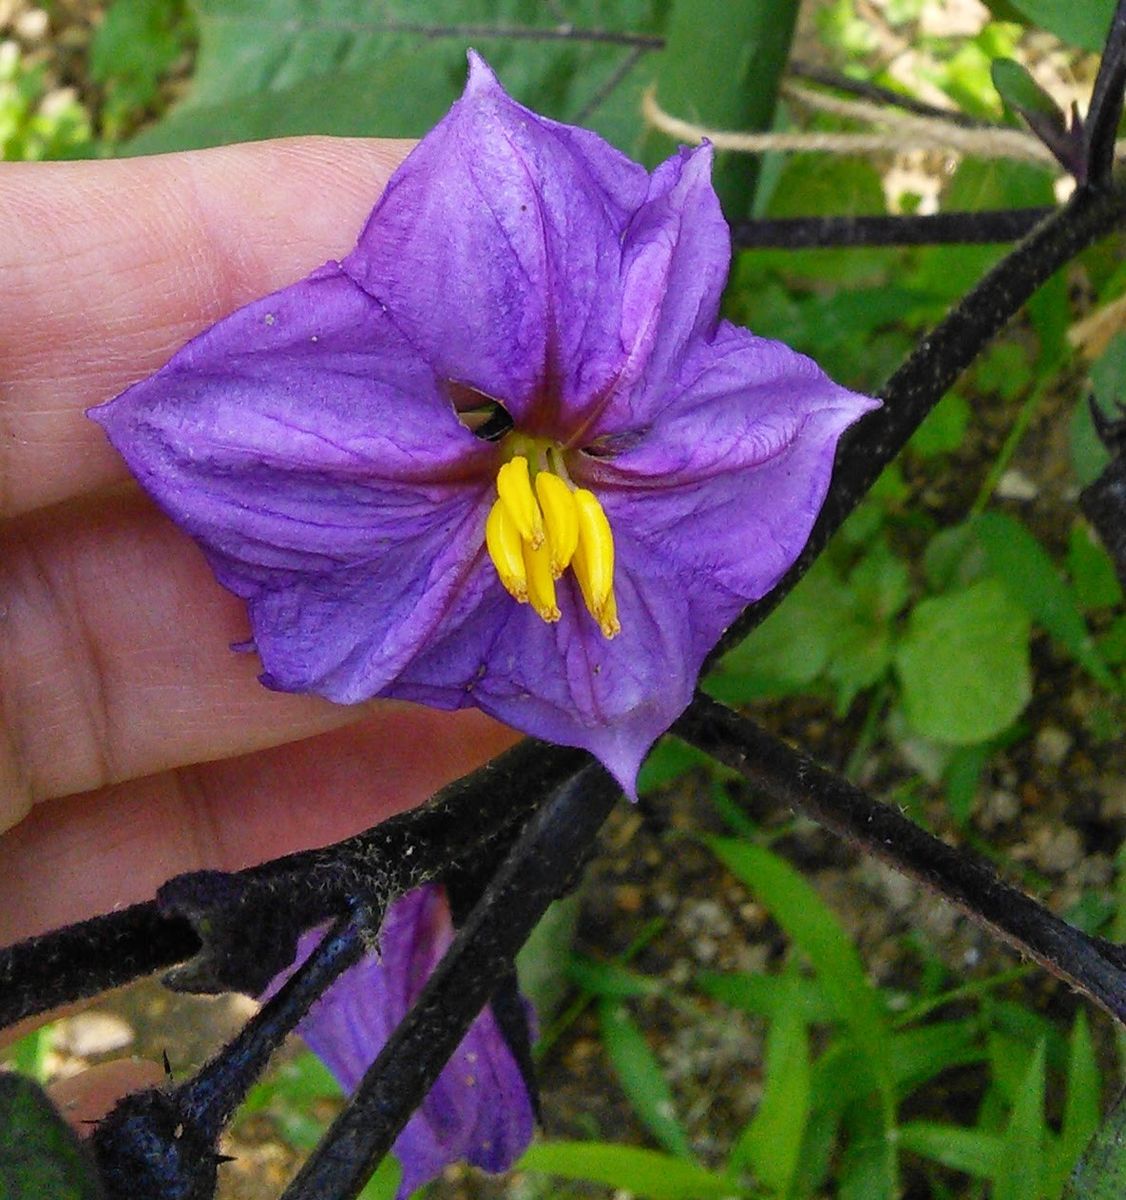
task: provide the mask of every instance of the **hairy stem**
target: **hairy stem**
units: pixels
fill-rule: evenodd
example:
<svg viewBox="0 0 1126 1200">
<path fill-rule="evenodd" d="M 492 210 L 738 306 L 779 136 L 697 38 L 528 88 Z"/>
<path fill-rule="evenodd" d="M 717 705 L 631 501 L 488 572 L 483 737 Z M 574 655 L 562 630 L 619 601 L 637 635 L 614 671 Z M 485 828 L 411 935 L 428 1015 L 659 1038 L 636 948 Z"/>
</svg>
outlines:
<svg viewBox="0 0 1126 1200">
<path fill-rule="evenodd" d="M 986 861 L 969 852 L 946 845 L 891 808 L 875 800 L 749 720 L 700 693 L 673 732 L 736 771 L 773 800 L 784 803 L 905 874 L 919 880 L 975 920 L 1091 998 L 1117 1020 L 1126 1024 L 1126 955 L 1120 947 L 1082 933 L 1015 888 L 1002 881 Z"/>
<path fill-rule="evenodd" d="M 579 771 L 537 812 L 463 925 L 414 1006 L 387 1043 L 352 1098 L 285 1193 L 282 1200 L 317 1200 L 329 1196 L 343 1200 L 356 1196 L 415 1108 L 419 1105 L 478 1012 L 485 1005 L 548 904 L 573 883 L 577 864 L 585 857 L 620 790 L 603 768 L 593 763 Z"/>
<path fill-rule="evenodd" d="M 551 748 L 529 739 L 475 772 L 441 790 L 425 806 L 400 815 L 333 846 L 291 854 L 239 872 L 195 872 L 172 880 L 160 890 L 158 899 L 26 940 L 0 952 L 0 1027 L 182 962 L 169 981 L 182 990 L 214 991 L 241 990 L 255 995 L 292 957 L 297 936 L 305 929 L 349 911 L 361 900 L 379 906 L 441 872 L 451 861 L 477 853 L 524 822 L 543 796 L 587 760 L 583 751 Z"/>
</svg>

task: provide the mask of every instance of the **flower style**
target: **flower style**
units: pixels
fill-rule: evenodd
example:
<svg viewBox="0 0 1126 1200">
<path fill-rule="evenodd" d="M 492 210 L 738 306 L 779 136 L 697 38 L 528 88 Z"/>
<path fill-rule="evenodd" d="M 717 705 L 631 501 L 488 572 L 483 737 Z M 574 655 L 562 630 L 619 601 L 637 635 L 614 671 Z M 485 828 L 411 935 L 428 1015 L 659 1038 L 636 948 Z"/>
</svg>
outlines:
<svg viewBox="0 0 1126 1200">
<path fill-rule="evenodd" d="M 402 1200 L 453 1162 L 464 1161 L 492 1173 L 507 1171 L 531 1141 L 535 1120 L 532 1103 L 517 1063 L 488 1007 L 475 1020 L 426 1097 L 397 1138 L 393 1151 L 403 1167 L 397 1196 Z M 369 955 L 341 975 L 312 1007 L 295 1031 L 325 1063 L 345 1091 L 352 1092 L 408 1010 L 452 940 L 454 930 L 443 888 L 428 884 L 405 895 L 391 906 L 380 931 L 380 955 Z M 312 950 L 324 931 L 313 931 L 301 937 L 295 963 L 273 981 L 262 998 L 270 997 Z"/>
<path fill-rule="evenodd" d="M 875 402 L 837 386 L 809 359 L 718 318 L 730 254 L 729 235 L 709 179 L 711 148 L 683 149 L 650 174 L 592 133 L 542 118 L 510 99 L 483 61 L 472 53 L 466 92 L 394 175 L 349 256 L 231 315 L 184 347 L 163 369 L 91 413 L 159 504 L 200 543 L 220 582 L 246 600 L 265 685 L 350 703 L 385 695 L 451 709 L 473 704 L 525 732 L 595 752 L 631 793 L 643 754 L 687 706 L 704 656 L 742 608 L 774 586 L 804 545 L 828 485 L 837 438 Z"/>
</svg>

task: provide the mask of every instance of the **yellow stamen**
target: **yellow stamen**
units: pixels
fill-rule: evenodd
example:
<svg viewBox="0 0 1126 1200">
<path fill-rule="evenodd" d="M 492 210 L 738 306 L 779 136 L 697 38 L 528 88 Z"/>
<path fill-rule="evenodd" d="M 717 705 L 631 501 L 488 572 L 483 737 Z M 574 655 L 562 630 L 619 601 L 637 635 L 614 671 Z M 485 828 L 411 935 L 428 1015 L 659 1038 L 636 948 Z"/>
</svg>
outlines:
<svg viewBox="0 0 1126 1200">
<path fill-rule="evenodd" d="M 597 497 L 589 490 L 574 487 L 560 448 L 543 440 L 514 435 L 508 459 L 499 469 L 496 478 L 497 497 L 487 517 L 485 536 L 487 552 L 505 589 L 520 603 L 529 603 L 540 618 L 551 624 L 561 619 L 555 583 L 569 567 L 573 570 L 586 607 L 607 640 L 621 632 L 614 590 L 614 543 L 610 523 Z"/>
<path fill-rule="evenodd" d="M 501 467 L 496 478 L 498 496 L 505 506 L 522 538 L 537 549 L 543 544 L 545 534 L 541 512 L 532 489 L 527 458 L 518 454 Z"/>
<path fill-rule="evenodd" d="M 497 500 L 490 511 L 486 524 L 486 544 L 489 555 L 506 590 L 520 603 L 527 603 L 529 599 L 528 580 L 524 562 L 520 533 L 503 501 Z"/>
<path fill-rule="evenodd" d="M 572 560 L 578 543 L 579 531 L 578 514 L 573 494 L 563 479 L 547 470 L 538 472 L 535 478 L 535 491 L 543 515 L 551 557 L 552 576 L 557 580 Z"/>
<path fill-rule="evenodd" d="M 604 604 L 611 591 L 613 582 L 614 556 L 613 540 L 610 526 L 601 505 L 593 493 L 585 489 L 578 489 L 573 493 L 578 517 L 579 535 L 578 544 L 582 551 L 582 573 L 586 578 L 580 579 L 585 595 L 589 593 L 588 605 L 594 611 Z M 576 574 L 580 573 L 576 564 Z"/>
<path fill-rule="evenodd" d="M 561 613 L 557 605 L 550 549 L 545 542 L 537 547 L 526 541 L 523 544 L 524 565 L 526 570 L 528 598 L 537 614 L 546 622 L 553 623 L 560 619 Z"/>
</svg>

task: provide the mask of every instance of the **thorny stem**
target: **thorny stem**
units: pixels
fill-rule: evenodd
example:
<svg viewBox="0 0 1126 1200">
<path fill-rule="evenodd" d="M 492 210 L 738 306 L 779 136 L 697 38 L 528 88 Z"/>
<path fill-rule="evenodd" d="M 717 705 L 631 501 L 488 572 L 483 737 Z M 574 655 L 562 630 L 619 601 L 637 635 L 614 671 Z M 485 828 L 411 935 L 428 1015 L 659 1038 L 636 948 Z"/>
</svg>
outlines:
<svg viewBox="0 0 1126 1200">
<path fill-rule="evenodd" d="M 361 959 L 383 918 L 360 906 L 351 917 L 343 918 L 328 932 L 297 971 L 235 1037 L 222 1053 L 211 1060 L 191 1079 L 176 1090 L 185 1114 L 215 1141 L 280 1042 L 305 1015 L 314 1001 L 347 969 Z"/>
<path fill-rule="evenodd" d="M 600 765 L 592 763 L 575 774 L 534 816 L 461 928 L 407 1018 L 398 1026 L 353 1096 L 283 1196 L 282 1200 L 322 1200 L 328 1196 L 345 1200 L 356 1195 L 440 1073 L 442 1067 L 492 993 L 548 904 L 573 884 L 577 869 L 621 790 Z"/>
<path fill-rule="evenodd" d="M 529 739 L 481 769 L 441 790 L 426 806 L 398 816 L 331 847 L 292 854 L 237 873 L 200 872 L 178 877 L 162 887 L 158 899 L 20 942 L 0 952 L 0 1028 L 62 1004 L 90 996 L 187 959 L 170 982 L 184 990 L 243 990 L 255 995 L 291 959 L 297 934 L 306 928 L 350 910 L 360 899 L 381 903 L 439 873 L 451 860 L 480 850 L 526 820 L 543 795 L 587 760 L 580 751 L 551 748 Z"/>
<path fill-rule="evenodd" d="M 379 922 L 361 906 L 329 931 L 298 970 L 228 1044 L 191 1079 L 179 1087 L 154 1089 L 125 1096 L 95 1130 L 92 1143 L 107 1200 L 131 1200 L 135 1197 L 208 1197 L 215 1191 L 215 1171 L 221 1159 L 216 1150 L 220 1134 L 278 1046 L 337 977 L 360 958 L 366 948 L 365 937 Z"/>
<path fill-rule="evenodd" d="M 923 883 L 997 935 L 1082 991 L 1120 1022 L 1126 1023 L 1126 953 L 1122 948 L 1073 928 L 1023 893 L 999 879 L 988 862 L 967 851 L 946 845 L 888 806 L 876 801 L 754 723 L 699 692 L 689 709 L 672 731 L 737 772 L 772 799 L 791 806 L 870 854 Z"/>
<path fill-rule="evenodd" d="M 784 249 L 941 244 L 975 244 L 1013 241 L 1024 236 L 1055 210 L 1051 207 L 1030 207 L 1022 209 L 949 212 L 923 215 L 837 216 L 758 219 L 737 223 L 732 226 L 733 248 L 737 250 L 771 248 Z"/>
</svg>

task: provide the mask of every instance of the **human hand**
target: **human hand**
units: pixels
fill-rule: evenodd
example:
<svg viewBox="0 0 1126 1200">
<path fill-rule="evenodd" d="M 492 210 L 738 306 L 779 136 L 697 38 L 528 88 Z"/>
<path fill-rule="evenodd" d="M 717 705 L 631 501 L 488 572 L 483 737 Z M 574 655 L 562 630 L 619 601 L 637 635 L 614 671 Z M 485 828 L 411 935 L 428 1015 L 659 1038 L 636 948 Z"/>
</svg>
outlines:
<svg viewBox="0 0 1126 1200">
<path fill-rule="evenodd" d="M 218 587 L 197 548 L 143 497 L 85 410 L 159 367 L 183 342 L 242 304 L 296 280 L 327 259 L 344 254 L 409 142 L 295 139 L 114 163 L 6 165 L 0 208 L 0 533 L 0 831 L 0 945 L 148 897 L 171 875 L 204 867 L 234 869 L 295 849 L 336 840 L 414 804 L 504 748 L 515 736 L 474 710 L 453 714 L 388 702 L 341 708 L 314 697 L 270 693 L 257 682 L 257 659 L 229 651 L 249 633 L 242 603 Z"/>
</svg>

